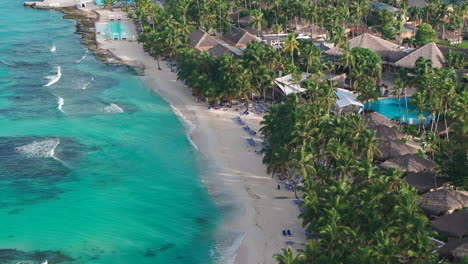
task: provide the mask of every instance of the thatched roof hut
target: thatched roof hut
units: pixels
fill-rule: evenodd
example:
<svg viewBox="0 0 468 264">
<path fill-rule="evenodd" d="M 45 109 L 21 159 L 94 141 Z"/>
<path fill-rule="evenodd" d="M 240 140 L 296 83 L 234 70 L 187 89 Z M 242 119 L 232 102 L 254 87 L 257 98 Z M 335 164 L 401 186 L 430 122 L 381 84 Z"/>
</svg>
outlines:
<svg viewBox="0 0 468 264">
<path fill-rule="evenodd" d="M 436 216 L 453 212 L 454 210 L 466 207 L 468 207 L 468 192 L 461 191 L 457 191 L 452 189 L 440 189 L 438 190 L 421 195 L 420 199 L 418 202 L 423 209 L 430 214 Z"/>
<path fill-rule="evenodd" d="M 422 194 L 439 188 L 443 185 L 440 179 L 437 178 L 442 177 L 437 173 L 433 171 L 421 171 L 419 172 L 411 173 L 404 177 L 404 179 L 408 184 L 418 190 L 418 194 Z"/>
<path fill-rule="evenodd" d="M 457 261 L 462 259 L 466 257 L 468 257 L 468 238 L 463 238 L 461 239 L 457 239 L 451 240 L 439 249 L 438 252 L 441 256 Z"/>
<path fill-rule="evenodd" d="M 200 51 L 209 49 L 219 44 L 218 43 L 213 37 L 212 37 L 204 31 L 200 29 L 197 29 L 190 33 L 188 37 L 190 46 Z"/>
<path fill-rule="evenodd" d="M 351 49 L 357 47 L 367 48 L 372 50 L 376 52 L 384 61 L 389 61 L 394 62 L 402 58 L 405 54 L 400 50 L 400 46 L 391 42 L 370 34 L 365 33 L 350 40 L 349 44 Z M 333 56 L 343 56 L 343 51 L 340 47 L 335 47 L 325 52 L 325 54 Z"/>
<path fill-rule="evenodd" d="M 389 127 L 393 127 L 394 125 L 393 121 L 390 119 L 376 112 L 371 112 L 363 115 L 363 119 L 367 122 L 367 126 L 370 128 L 371 128 L 376 125 L 384 125 Z"/>
<path fill-rule="evenodd" d="M 414 51 L 403 58 L 394 63 L 398 67 L 411 68 L 415 68 L 415 63 L 421 56 L 432 61 L 432 67 L 439 68 L 443 67 L 446 62 L 446 60 L 444 56 L 435 43 L 429 43 L 425 45 Z"/>
<path fill-rule="evenodd" d="M 221 44 L 219 44 L 215 46 L 214 47 L 207 50 L 211 55 L 215 57 L 219 57 L 225 54 L 231 54 L 235 56 L 237 56 L 231 50 Z"/>
<path fill-rule="evenodd" d="M 392 128 L 384 125 L 373 125 L 373 126 L 369 128 L 376 130 L 376 137 L 382 140 L 396 139 L 401 137 L 402 136 L 399 132 Z"/>
<path fill-rule="evenodd" d="M 376 158 L 383 161 L 386 160 L 400 156 L 408 154 L 413 154 L 417 152 L 418 151 L 414 148 L 398 140 L 390 139 L 380 143 L 378 146 L 379 152 L 381 153 L 376 155 Z"/>
<path fill-rule="evenodd" d="M 223 39 L 230 44 L 236 47 L 246 47 L 250 42 L 255 41 L 260 41 L 260 39 L 245 30 L 241 28 L 237 28 L 223 35 Z"/>
<path fill-rule="evenodd" d="M 394 167 L 404 172 L 417 172 L 425 170 L 429 170 L 433 169 L 436 165 L 435 163 L 431 161 L 419 156 L 415 154 L 408 154 L 394 158 L 389 159 L 380 165 L 382 168 L 387 169 Z"/>
<path fill-rule="evenodd" d="M 437 231 L 453 237 L 461 238 L 468 235 L 468 209 L 463 211 L 457 212 L 439 217 L 431 222 L 431 226 Z"/>
</svg>

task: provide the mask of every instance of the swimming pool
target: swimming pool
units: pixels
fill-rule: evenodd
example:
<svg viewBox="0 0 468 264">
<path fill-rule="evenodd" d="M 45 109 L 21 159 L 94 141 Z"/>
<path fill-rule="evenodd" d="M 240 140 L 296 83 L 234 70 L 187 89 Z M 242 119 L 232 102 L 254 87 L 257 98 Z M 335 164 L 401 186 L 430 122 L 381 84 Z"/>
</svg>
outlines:
<svg viewBox="0 0 468 264">
<path fill-rule="evenodd" d="M 129 26 L 127 22 L 111 22 L 107 23 L 96 23 L 96 36 L 97 40 L 102 40 L 109 39 L 113 40 L 124 39 L 122 40 L 128 39 L 130 35 L 131 37 Z"/>
<path fill-rule="evenodd" d="M 366 109 L 371 109 L 391 119 L 400 116 L 399 103 L 398 98 L 385 98 L 387 99 L 382 99 L 374 102 L 365 104 Z M 410 124 L 415 124 L 419 123 L 418 118 L 418 111 L 414 105 L 410 103 L 411 97 L 400 97 L 401 107 L 401 120 Z M 423 123 L 431 122 L 429 118 L 427 118 L 430 114 L 426 111 L 423 112 L 424 118 Z M 406 116 L 406 101 L 408 101 L 408 116 Z"/>
<path fill-rule="evenodd" d="M 96 4 L 99 5 L 103 5 L 104 4 L 104 0 L 95 0 Z M 127 3 L 129 3 L 133 2 L 133 0 L 127 0 Z M 119 1 L 115 0 L 114 3 L 116 3 Z"/>
</svg>

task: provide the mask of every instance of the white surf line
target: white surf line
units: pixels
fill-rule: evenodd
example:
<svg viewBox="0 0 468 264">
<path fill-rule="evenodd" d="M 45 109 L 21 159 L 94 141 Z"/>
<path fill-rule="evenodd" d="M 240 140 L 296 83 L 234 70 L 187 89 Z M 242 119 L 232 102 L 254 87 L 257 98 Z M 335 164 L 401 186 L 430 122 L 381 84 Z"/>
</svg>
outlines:
<svg viewBox="0 0 468 264">
<path fill-rule="evenodd" d="M 196 125 L 191 121 L 187 119 L 186 118 L 179 109 L 178 109 L 171 104 L 170 105 L 170 106 L 175 114 L 176 114 L 183 123 L 187 129 L 187 133 L 186 134 L 188 140 L 193 147 L 198 151 L 199 151 L 199 148 L 192 139 L 191 136 L 192 132 L 196 129 Z"/>
<path fill-rule="evenodd" d="M 54 45 L 50 48 L 50 52 L 54 53 L 56 50 L 56 46 Z"/>
<path fill-rule="evenodd" d="M 88 51 L 89 50 L 85 50 L 85 54 L 80 58 L 82 59 L 77 60 L 76 63 L 79 63 L 86 58 Z"/>
<path fill-rule="evenodd" d="M 59 109 L 63 114 L 64 112 L 64 110 L 63 112 L 62 107 L 64 104 L 64 99 L 62 97 L 58 97 L 58 105 L 57 109 Z"/>
<path fill-rule="evenodd" d="M 52 85 L 59 81 L 62 75 L 61 72 L 61 68 L 60 66 L 56 66 L 56 68 L 57 74 L 55 75 L 50 76 L 46 77 L 50 80 L 50 82 L 43 86 L 46 87 L 50 86 Z"/>
<path fill-rule="evenodd" d="M 84 85 L 81 89 L 85 90 L 88 86 L 90 84 L 94 81 L 94 76 L 92 76 L 90 81 Z"/>
</svg>

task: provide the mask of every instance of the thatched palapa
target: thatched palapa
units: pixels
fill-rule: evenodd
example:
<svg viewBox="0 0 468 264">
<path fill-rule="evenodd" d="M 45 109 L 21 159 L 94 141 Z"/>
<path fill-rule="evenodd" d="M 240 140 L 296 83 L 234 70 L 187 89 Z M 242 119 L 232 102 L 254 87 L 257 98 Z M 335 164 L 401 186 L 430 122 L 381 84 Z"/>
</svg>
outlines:
<svg viewBox="0 0 468 264">
<path fill-rule="evenodd" d="M 420 171 L 422 172 L 411 173 L 404 177 L 405 181 L 411 186 L 418 190 L 418 194 L 422 194 L 439 188 L 443 185 L 440 179 L 441 176 L 437 173 L 433 171 Z"/>
<path fill-rule="evenodd" d="M 465 211 L 456 212 L 446 215 L 440 217 L 432 221 L 431 222 L 432 227 L 437 231 L 445 234 L 452 237 L 462 238 L 468 235 L 468 210 L 463 210 Z"/>
<path fill-rule="evenodd" d="M 461 239 L 457 239 L 451 240 L 439 249 L 438 252 L 440 255 L 456 261 L 458 261 L 468 256 L 468 238 L 465 238 Z"/>
<path fill-rule="evenodd" d="M 416 153 L 416 149 L 398 140 L 390 139 L 379 144 L 378 147 L 380 153 L 376 155 L 376 158 L 383 161 L 386 160 L 400 156 L 408 154 L 412 154 Z"/>
<path fill-rule="evenodd" d="M 350 40 L 349 44 L 351 49 L 357 47 L 367 48 L 372 50 L 376 52 L 384 61 L 389 61 L 394 62 L 402 58 L 405 54 L 400 50 L 400 46 L 391 42 L 370 34 L 365 33 Z M 333 56 L 343 56 L 343 50 L 338 47 L 334 47 L 324 53 Z"/>
<path fill-rule="evenodd" d="M 376 137 L 382 140 L 396 139 L 401 137 L 402 136 L 399 132 L 392 128 L 384 125 L 375 125 L 370 128 L 376 130 Z"/>
<path fill-rule="evenodd" d="M 433 169 L 436 165 L 435 163 L 431 161 L 419 156 L 415 154 L 407 154 L 405 155 L 390 159 L 386 161 L 380 165 L 382 168 L 387 169 L 394 167 L 404 172 L 417 172 L 425 170 L 429 170 Z"/>
<path fill-rule="evenodd" d="M 393 127 L 394 125 L 393 121 L 390 119 L 376 112 L 371 112 L 363 115 L 363 119 L 367 122 L 367 126 L 370 128 L 374 127 L 377 125 L 383 125 L 389 127 Z"/>
<path fill-rule="evenodd" d="M 394 63 L 398 67 L 411 68 L 415 68 L 415 63 L 421 56 L 432 61 L 432 67 L 439 68 L 443 67 L 446 62 L 446 60 L 444 56 L 435 43 L 429 43 L 425 45 L 414 51 L 403 58 Z"/>
<path fill-rule="evenodd" d="M 235 55 L 230 49 L 226 47 L 221 44 L 219 44 L 215 46 L 214 47 L 207 50 L 211 55 L 215 57 L 219 57 L 226 54 L 231 54 L 235 56 Z"/>
<path fill-rule="evenodd" d="M 461 191 L 457 191 L 452 189 L 440 189 L 435 191 L 424 194 L 420 197 L 419 203 L 422 208 L 427 212 L 432 215 L 436 215 L 436 216 L 453 212 L 454 210 L 466 207 L 468 207 L 468 192 Z"/>
<path fill-rule="evenodd" d="M 236 47 L 246 47 L 250 42 L 255 41 L 259 42 L 261 40 L 260 39 L 241 28 L 237 28 L 223 35 L 223 39 L 227 42 L 231 44 Z"/>
<path fill-rule="evenodd" d="M 200 51 L 207 50 L 219 44 L 218 43 L 213 37 L 212 37 L 204 31 L 199 29 L 197 29 L 190 33 L 188 37 L 189 41 L 189 45 L 195 49 L 199 50 Z"/>
</svg>

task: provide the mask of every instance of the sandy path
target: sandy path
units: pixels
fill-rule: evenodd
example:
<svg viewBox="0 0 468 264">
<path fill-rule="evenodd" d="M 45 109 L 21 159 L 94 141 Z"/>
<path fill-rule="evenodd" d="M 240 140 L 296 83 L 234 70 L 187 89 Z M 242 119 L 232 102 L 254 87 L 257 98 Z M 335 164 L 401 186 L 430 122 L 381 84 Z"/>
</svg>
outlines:
<svg viewBox="0 0 468 264">
<path fill-rule="evenodd" d="M 305 238 L 298 218 L 297 220 L 298 209 L 293 205 L 294 193 L 284 190 L 276 190 L 277 182 L 267 175 L 265 167 L 261 161 L 261 155 L 256 154 L 251 147 L 248 147 L 245 139 L 250 136 L 238 125 L 231 119 L 239 114 L 233 110 L 208 110 L 205 104 L 197 103 L 188 88 L 183 83 L 176 81 L 176 74 L 170 71 L 162 61 L 161 66 L 163 70 L 157 70 L 156 61 L 143 51 L 142 46 L 134 42 L 120 41 L 102 43 L 101 47 L 109 50 L 124 61 L 145 66 L 145 74 L 142 78 L 152 89 L 163 97 L 186 119 L 196 126 L 190 136 L 198 147 L 201 154 L 208 162 L 210 169 L 203 178 L 210 192 L 222 208 L 221 200 L 233 200 L 240 205 L 233 215 L 226 218 L 222 227 L 222 232 L 234 232 L 244 234 L 243 239 L 237 251 L 231 253 L 237 264 L 259 264 L 276 263 L 272 258 L 273 254 L 280 252 L 281 248 L 285 246 L 285 241 L 291 240 L 296 242 L 295 247 L 299 247 Z M 243 118 L 249 126 L 258 131 L 262 118 L 253 114 Z M 282 229 L 290 229 L 294 235 L 290 238 L 282 236 Z M 222 196 L 222 199 L 215 198 Z"/>
</svg>

